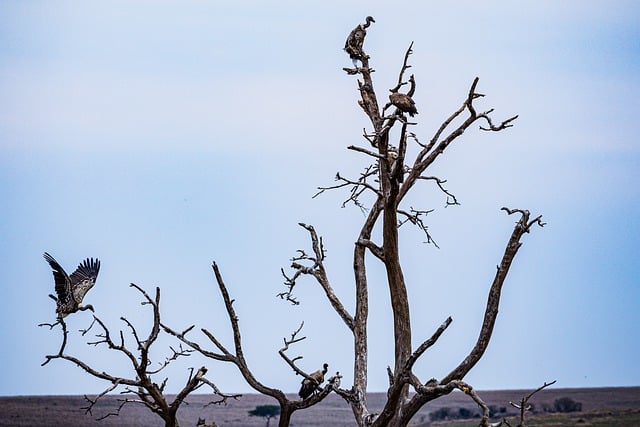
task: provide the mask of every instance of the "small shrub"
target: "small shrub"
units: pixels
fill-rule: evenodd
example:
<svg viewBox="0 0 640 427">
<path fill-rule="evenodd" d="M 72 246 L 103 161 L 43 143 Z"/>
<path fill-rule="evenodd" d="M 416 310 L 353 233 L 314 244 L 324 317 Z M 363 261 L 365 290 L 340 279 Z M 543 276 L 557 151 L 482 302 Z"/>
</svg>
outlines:
<svg viewBox="0 0 640 427">
<path fill-rule="evenodd" d="M 490 418 L 493 418 L 500 414 L 504 414 L 507 412 L 507 408 L 505 406 L 501 406 L 499 407 L 495 405 L 489 405 L 488 408 L 489 408 L 489 412 Z"/>
<path fill-rule="evenodd" d="M 456 410 L 452 408 L 447 407 L 443 407 L 429 414 L 430 421 L 458 420 L 456 419 L 467 419 L 479 417 L 479 414 L 475 411 L 464 407 L 460 407 Z"/>
<path fill-rule="evenodd" d="M 554 401 L 554 405 L 553 407 L 555 412 L 560 412 L 564 413 L 573 412 L 580 412 L 582 409 L 582 403 L 574 401 L 574 400 L 568 397 L 562 397 Z"/>
<path fill-rule="evenodd" d="M 455 415 L 454 411 L 451 408 L 447 407 L 442 407 L 433 412 L 429 413 L 429 417 L 431 421 L 438 421 L 454 419 Z"/>
<path fill-rule="evenodd" d="M 477 416 L 477 412 L 474 411 L 463 407 L 458 408 L 458 418 L 463 419 L 473 418 Z"/>
</svg>

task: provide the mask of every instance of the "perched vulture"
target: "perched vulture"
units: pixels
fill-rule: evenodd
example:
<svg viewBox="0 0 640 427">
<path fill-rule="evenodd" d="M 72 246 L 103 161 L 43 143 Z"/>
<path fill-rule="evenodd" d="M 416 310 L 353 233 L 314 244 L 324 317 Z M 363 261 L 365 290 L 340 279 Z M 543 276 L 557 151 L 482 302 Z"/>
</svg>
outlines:
<svg viewBox="0 0 640 427">
<path fill-rule="evenodd" d="M 324 362 L 322 370 L 318 370 L 314 372 L 309 375 L 313 380 L 306 378 L 302 381 L 302 385 L 298 394 L 300 398 L 304 400 L 309 397 L 324 380 L 324 376 L 327 372 L 328 368 L 328 364 Z"/>
<path fill-rule="evenodd" d="M 397 160 L 398 156 L 398 150 L 395 146 L 389 145 L 387 151 L 387 159 L 388 163 L 391 168 L 396 160 Z"/>
<path fill-rule="evenodd" d="M 411 97 L 405 94 L 397 92 L 392 92 L 389 96 L 390 102 L 399 109 L 403 112 L 408 113 L 412 117 L 416 114 L 418 114 L 415 103 Z"/>
<path fill-rule="evenodd" d="M 56 260 L 49 254 L 45 252 L 44 257 L 53 270 L 55 285 L 56 297 L 50 294 L 49 296 L 57 302 L 56 312 L 59 318 L 63 318 L 69 314 L 77 312 L 79 310 L 83 311 L 88 309 L 94 311 L 91 305 L 82 306 L 82 301 L 86 293 L 94 286 L 100 267 L 100 262 L 98 259 L 88 258 L 81 263 L 73 273 L 69 276 Z"/>
<path fill-rule="evenodd" d="M 344 49 L 349 55 L 352 60 L 355 67 L 358 67 L 356 60 L 362 60 L 362 49 L 364 41 L 366 34 L 366 30 L 370 25 L 371 22 L 375 22 L 374 18 L 367 15 L 365 24 L 360 24 L 352 30 L 347 39 L 345 43 Z"/>
<path fill-rule="evenodd" d="M 389 145 L 387 152 L 387 161 L 390 169 L 393 173 L 394 166 L 395 168 L 395 163 L 399 156 L 398 150 L 395 146 Z M 400 183 L 404 182 L 404 178 L 405 168 L 403 167 L 402 171 L 398 173 L 397 179 Z"/>
</svg>

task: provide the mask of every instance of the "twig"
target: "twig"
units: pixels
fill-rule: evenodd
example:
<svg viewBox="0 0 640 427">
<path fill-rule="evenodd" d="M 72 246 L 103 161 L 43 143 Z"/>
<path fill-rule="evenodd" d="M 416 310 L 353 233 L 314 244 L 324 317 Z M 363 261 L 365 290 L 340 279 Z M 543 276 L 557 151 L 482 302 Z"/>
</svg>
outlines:
<svg viewBox="0 0 640 427">
<path fill-rule="evenodd" d="M 422 218 L 434 210 L 417 210 L 411 207 L 410 208 L 410 213 L 400 209 L 396 212 L 406 218 L 403 220 L 399 220 L 398 224 L 398 228 L 407 222 L 409 222 L 418 227 L 425 235 L 427 239 L 425 243 L 429 244 L 429 243 L 433 244 L 436 248 L 440 248 L 436 242 L 428 231 L 428 226 L 424 222 Z"/>
<path fill-rule="evenodd" d="M 354 321 L 352 316 L 348 312 L 334 291 L 328 278 L 324 263 L 326 255 L 322 239 L 317 233 L 313 226 L 302 223 L 298 223 L 301 227 L 308 231 L 311 241 L 313 255 L 308 255 L 304 250 L 298 250 L 299 255 L 293 258 L 291 266 L 295 273 L 290 277 L 281 268 L 281 272 L 285 279 L 285 285 L 288 291 L 277 294 L 280 298 L 285 299 L 295 305 L 299 305 L 299 301 L 292 294 L 297 282 L 295 281 L 302 275 L 310 275 L 314 277 L 323 290 L 332 307 L 341 318 L 348 328 L 352 330 L 354 326 Z M 305 265 L 300 262 L 308 261 L 312 265 Z"/>
<path fill-rule="evenodd" d="M 456 205 L 460 205 L 455 195 L 442 186 L 448 181 L 439 178 L 435 176 L 420 176 L 416 179 L 425 180 L 430 180 L 435 181 L 438 187 L 447 197 L 445 207 Z"/>
<path fill-rule="evenodd" d="M 369 177 L 377 175 L 377 168 L 373 165 L 369 165 L 356 181 L 346 178 L 337 173 L 335 177 L 335 181 L 341 182 L 333 186 L 318 187 L 318 191 L 311 197 L 314 198 L 325 192 L 325 191 L 338 189 L 346 187 L 351 187 L 350 192 L 350 196 L 342 204 L 343 208 L 352 203 L 364 212 L 368 209 L 360 202 L 359 198 L 364 192 L 368 190 L 378 195 L 380 194 L 378 189 L 377 189 L 367 182 Z"/>
</svg>

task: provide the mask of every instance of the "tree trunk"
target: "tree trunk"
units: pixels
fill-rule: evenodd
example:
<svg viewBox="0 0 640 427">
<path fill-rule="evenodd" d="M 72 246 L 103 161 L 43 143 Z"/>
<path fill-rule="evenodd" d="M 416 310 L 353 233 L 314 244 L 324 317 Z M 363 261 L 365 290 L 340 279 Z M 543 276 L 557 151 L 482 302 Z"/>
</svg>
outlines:
<svg viewBox="0 0 640 427">
<path fill-rule="evenodd" d="M 175 414 L 172 416 L 168 416 L 164 418 L 165 423 L 165 427 L 179 427 L 179 424 L 175 415 Z"/>
<path fill-rule="evenodd" d="M 399 199 L 399 183 L 391 174 L 391 165 L 385 161 L 379 161 L 381 172 L 381 183 L 384 197 L 383 232 L 383 241 L 384 259 L 390 295 L 391 305 L 393 314 L 395 353 L 394 376 L 397 381 L 401 380 L 398 375 L 403 369 L 411 353 L 411 336 L 410 313 L 407 291 L 402 270 L 400 263 L 398 235 L 398 216 L 397 211 Z M 409 388 L 406 384 L 399 392 L 393 411 L 393 419 L 400 419 L 402 407 L 408 396 Z M 383 153 L 386 160 L 386 146 Z"/>
<path fill-rule="evenodd" d="M 289 426 L 292 413 L 292 411 L 288 405 L 282 405 L 280 406 L 281 410 L 279 415 L 279 419 L 278 426 L 281 427 L 287 427 Z"/>
<path fill-rule="evenodd" d="M 366 397 L 367 385 L 368 340 L 367 333 L 368 311 L 368 286 L 365 263 L 366 248 L 363 244 L 357 243 L 369 240 L 374 226 L 377 221 L 382 210 L 382 205 L 379 200 L 372 208 L 361 230 L 358 240 L 355 245 L 353 265 L 354 269 L 356 290 L 356 304 L 354 320 L 354 380 L 353 385 L 354 401 L 350 402 L 356 421 L 360 427 L 364 425 L 364 419 L 368 414 Z"/>
</svg>

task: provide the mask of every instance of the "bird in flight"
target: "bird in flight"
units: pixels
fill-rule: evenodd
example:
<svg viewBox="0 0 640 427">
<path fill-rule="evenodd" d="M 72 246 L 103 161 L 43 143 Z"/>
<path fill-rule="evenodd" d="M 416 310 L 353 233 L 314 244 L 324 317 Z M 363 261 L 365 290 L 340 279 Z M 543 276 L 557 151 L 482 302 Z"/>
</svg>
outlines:
<svg viewBox="0 0 640 427">
<path fill-rule="evenodd" d="M 56 312 L 60 319 L 65 317 L 69 314 L 90 309 L 88 310 L 95 311 L 91 305 L 82 306 L 82 301 L 87 292 L 94 286 L 100 267 L 100 262 L 98 259 L 88 258 L 83 261 L 70 276 L 65 271 L 55 259 L 49 254 L 45 252 L 44 257 L 53 270 L 53 274 L 55 283 L 55 289 L 57 297 L 51 294 L 49 296 L 57 302 Z"/>
<path fill-rule="evenodd" d="M 324 376 L 327 372 L 328 368 L 328 363 L 323 363 L 323 369 L 315 371 L 308 376 L 313 379 L 306 378 L 302 381 L 302 385 L 298 394 L 300 398 L 304 400 L 309 397 L 324 380 Z"/>
</svg>

